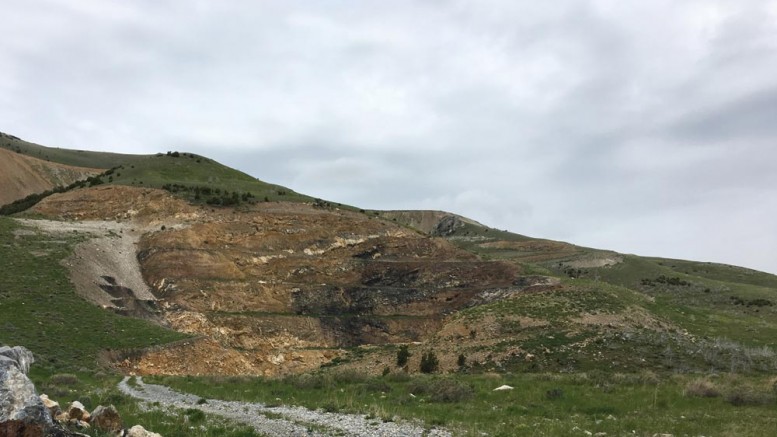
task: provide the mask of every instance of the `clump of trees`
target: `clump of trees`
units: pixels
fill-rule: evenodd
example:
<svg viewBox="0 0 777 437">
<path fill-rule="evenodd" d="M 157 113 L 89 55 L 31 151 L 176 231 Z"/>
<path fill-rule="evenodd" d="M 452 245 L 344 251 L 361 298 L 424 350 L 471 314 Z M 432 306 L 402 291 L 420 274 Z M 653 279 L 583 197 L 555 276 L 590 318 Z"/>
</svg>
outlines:
<svg viewBox="0 0 777 437">
<path fill-rule="evenodd" d="M 749 300 L 743 299 L 737 296 L 731 296 L 730 299 L 733 305 L 740 305 L 750 307 L 754 306 L 756 307 L 773 306 L 773 302 L 767 299 L 759 298 Z"/>
<path fill-rule="evenodd" d="M 58 193 L 62 193 L 79 188 L 83 188 L 87 186 L 91 187 L 103 184 L 102 177 L 113 174 L 119 167 L 115 167 L 95 176 L 90 176 L 85 179 L 73 182 L 67 186 L 58 186 L 52 189 L 37 193 L 32 194 L 8 204 L 0 206 L 0 215 L 10 215 L 24 211 L 35 205 L 48 196 Z"/>
<path fill-rule="evenodd" d="M 644 278 L 641 280 L 641 284 L 645 286 L 655 286 L 661 284 L 675 286 L 679 286 L 688 287 L 692 285 L 692 283 L 684 280 L 676 276 L 674 277 L 669 277 L 662 275 L 654 279 Z"/>
<path fill-rule="evenodd" d="M 439 361 L 435 353 L 430 350 L 423 354 L 421 358 L 420 367 L 420 371 L 423 373 L 433 373 L 439 369 Z"/>
<path fill-rule="evenodd" d="M 242 203 L 256 203 L 255 196 L 249 192 L 243 192 L 223 190 L 219 188 L 214 188 L 206 186 L 189 186 L 178 184 L 166 184 L 161 187 L 172 193 L 179 193 L 184 194 L 187 198 L 196 202 L 203 201 L 208 205 L 217 206 L 236 206 Z"/>
<path fill-rule="evenodd" d="M 408 360 L 411 355 L 407 345 L 401 345 L 398 350 L 397 353 L 396 363 L 398 367 L 403 367 L 407 364 Z"/>
</svg>

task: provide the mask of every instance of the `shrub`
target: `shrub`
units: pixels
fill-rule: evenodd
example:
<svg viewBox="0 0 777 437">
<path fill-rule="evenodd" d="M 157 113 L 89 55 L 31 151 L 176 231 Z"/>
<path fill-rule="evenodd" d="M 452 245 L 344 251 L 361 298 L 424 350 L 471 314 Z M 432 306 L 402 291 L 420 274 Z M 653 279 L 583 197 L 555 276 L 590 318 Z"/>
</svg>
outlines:
<svg viewBox="0 0 777 437">
<path fill-rule="evenodd" d="M 404 372 L 397 372 L 395 373 L 391 373 L 386 376 L 386 378 L 389 382 L 398 383 L 402 383 L 410 381 L 411 379 L 410 375 Z"/>
<path fill-rule="evenodd" d="M 563 395 L 563 390 L 559 388 L 556 388 L 546 391 L 546 397 L 548 400 L 552 400 L 559 399 L 564 396 Z"/>
<path fill-rule="evenodd" d="M 445 378 L 432 380 L 422 379 L 416 379 L 408 386 L 409 392 L 419 395 L 428 395 L 431 402 L 453 403 L 471 399 L 474 394 L 474 390 L 471 385 L 452 379 Z"/>
<path fill-rule="evenodd" d="M 458 355 L 457 364 L 460 368 L 465 367 L 466 363 L 466 356 L 463 354 Z"/>
<path fill-rule="evenodd" d="M 712 398 L 720 396 L 720 392 L 713 383 L 707 380 L 702 379 L 698 379 L 688 383 L 684 390 L 684 395 L 688 397 L 703 397 Z"/>
<path fill-rule="evenodd" d="M 775 402 L 775 396 L 771 393 L 759 391 L 751 387 L 738 387 L 726 394 L 725 399 L 727 402 L 734 406 L 742 406 L 767 405 Z"/>
<path fill-rule="evenodd" d="M 318 389 L 329 388 L 333 386 L 333 378 L 328 375 L 319 375 L 303 374 L 301 375 L 288 377 L 287 381 L 295 387 L 299 389 Z"/>
<path fill-rule="evenodd" d="M 67 386 L 71 386 L 76 385 L 80 382 L 77 376 L 73 374 L 56 374 L 51 376 L 49 380 L 51 384 Z"/>
<path fill-rule="evenodd" d="M 401 345 L 397 353 L 397 357 L 396 362 L 398 367 L 402 367 L 406 365 L 411 354 L 410 353 L 407 345 Z"/>
<path fill-rule="evenodd" d="M 193 408 L 188 408 L 190 409 L 185 410 L 185 414 L 188 418 L 190 422 L 195 423 L 201 422 L 205 420 L 205 415 L 201 410 Z"/>
<path fill-rule="evenodd" d="M 393 389 L 386 381 L 379 379 L 373 379 L 365 383 L 365 389 L 369 392 L 381 392 L 385 393 L 389 392 Z"/>
<path fill-rule="evenodd" d="M 335 373 L 333 377 L 334 381 L 341 383 L 349 384 L 362 383 L 368 379 L 366 375 L 362 373 L 356 371 L 350 370 L 346 370 Z"/>
<path fill-rule="evenodd" d="M 439 361 L 436 355 L 433 351 L 428 351 L 422 355 L 420 366 L 420 371 L 423 373 L 432 373 L 438 370 L 439 366 Z"/>
</svg>

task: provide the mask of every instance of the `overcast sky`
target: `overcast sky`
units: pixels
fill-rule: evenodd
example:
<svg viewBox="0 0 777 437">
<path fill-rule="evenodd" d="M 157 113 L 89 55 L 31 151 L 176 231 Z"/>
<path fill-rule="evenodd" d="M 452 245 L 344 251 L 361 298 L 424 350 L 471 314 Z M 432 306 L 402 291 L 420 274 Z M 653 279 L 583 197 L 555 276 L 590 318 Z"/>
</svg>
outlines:
<svg viewBox="0 0 777 437">
<path fill-rule="evenodd" d="M 260 178 L 321 198 L 375 209 L 439 209 L 457 212 L 491 226 L 529 235 L 629 253 L 731 263 L 777 273 L 777 1 L 739 0 L 461 1 L 91 1 L 3 0 L 3 34 L 0 38 L 0 130 L 43 145 L 136 153 L 176 150 L 201 153 Z"/>
</svg>

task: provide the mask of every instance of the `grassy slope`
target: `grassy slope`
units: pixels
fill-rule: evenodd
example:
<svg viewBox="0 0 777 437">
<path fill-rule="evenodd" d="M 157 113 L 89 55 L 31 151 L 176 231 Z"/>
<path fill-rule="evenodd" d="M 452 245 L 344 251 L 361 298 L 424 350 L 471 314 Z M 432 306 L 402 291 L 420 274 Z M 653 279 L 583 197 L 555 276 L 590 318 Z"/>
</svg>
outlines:
<svg viewBox="0 0 777 437">
<path fill-rule="evenodd" d="M 134 155 L 87 151 L 57 148 L 43 146 L 25 141 L 17 138 L 13 138 L 7 135 L 0 134 L 0 147 L 4 147 L 33 157 L 63 164 L 82 167 L 107 169 L 117 165 L 123 162 L 128 162 L 140 155 Z"/>
<path fill-rule="evenodd" d="M 607 267 L 580 269 L 580 277 L 603 282 L 601 288 L 606 284 L 627 288 L 649 296 L 652 300 L 641 305 L 662 318 L 695 335 L 711 339 L 720 338 L 735 340 L 746 346 L 774 346 L 777 335 L 777 276 L 744 268 L 719 264 L 680 260 L 623 255 L 623 262 Z M 569 273 L 561 263 L 612 254 L 611 252 L 544 240 L 468 223 L 447 237 L 451 242 L 484 258 L 511 261 L 521 264 L 527 273 L 566 277 Z M 653 280 L 662 276 L 683 279 L 691 286 L 643 285 L 643 280 Z M 517 249 L 508 245 L 504 248 L 488 247 L 483 244 L 496 242 L 519 243 L 533 243 Z M 516 310 L 513 306 L 520 305 L 518 299 L 497 305 L 498 310 L 506 314 Z M 772 304 L 759 306 L 747 304 L 758 300 Z M 588 289 L 581 284 L 580 291 Z"/>
<path fill-rule="evenodd" d="M 267 183 L 214 161 L 194 154 L 182 153 L 175 157 L 166 154 L 144 155 L 135 155 L 53 148 L 35 144 L 3 135 L 0 139 L 0 146 L 31 156 L 50 161 L 69 165 L 107 169 L 119 167 L 109 180 L 104 178 L 103 182 L 124 185 L 160 188 L 168 184 L 177 184 L 187 186 L 205 186 L 223 191 L 243 193 L 250 193 L 258 200 L 301 202 L 309 202 L 315 199 L 281 186 Z"/>
<path fill-rule="evenodd" d="M 224 191 L 235 191 L 241 193 L 251 193 L 256 198 L 260 200 L 266 198 L 272 201 L 280 200 L 294 202 L 306 202 L 314 200 L 308 196 L 302 195 L 282 186 L 266 183 L 243 173 L 206 158 L 188 154 L 177 157 L 172 157 L 165 154 L 139 156 L 118 168 L 113 176 L 112 183 L 124 185 L 160 188 L 167 184 L 176 184 L 188 186 L 205 186 Z"/>
</svg>

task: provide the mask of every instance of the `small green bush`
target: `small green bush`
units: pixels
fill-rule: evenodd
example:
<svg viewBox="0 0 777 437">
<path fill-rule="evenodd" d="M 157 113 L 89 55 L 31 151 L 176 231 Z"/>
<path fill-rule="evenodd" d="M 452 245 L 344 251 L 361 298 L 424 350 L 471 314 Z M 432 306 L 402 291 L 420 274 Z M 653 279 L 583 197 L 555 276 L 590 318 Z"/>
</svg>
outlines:
<svg viewBox="0 0 777 437">
<path fill-rule="evenodd" d="M 376 392 L 387 393 L 391 391 L 392 387 L 385 381 L 381 379 L 373 379 L 365 382 L 365 389 L 369 392 Z"/>
<path fill-rule="evenodd" d="M 751 387 L 738 387 L 726 394 L 725 399 L 727 402 L 734 406 L 746 406 L 767 405 L 775 402 L 775 397 L 773 394 L 757 390 Z"/>
<path fill-rule="evenodd" d="M 50 384 L 65 386 L 73 386 L 78 384 L 79 380 L 77 376 L 73 374 L 68 374 L 65 373 L 61 374 L 56 374 L 51 376 L 49 380 Z"/>
<path fill-rule="evenodd" d="M 364 374 L 356 371 L 350 370 L 345 371 L 341 371 L 334 374 L 333 377 L 334 381 L 339 383 L 352 384 L 365 382 L 369 378 Z"/>
<path fill-rule="evenodd" d="M 402 367 L 406 365 L 411 354 L 410 353 L 407 345 L 401 345 L 397 351 L 397 355 L 396 362 L 398 367 Z"/>
<path fill-rule="evenodd" d="M 204 412 L 198 409 L 192 408 L 188 408 L 190 409 L 185 410 L 185 414 L 191 423 L 197 423 L 201 422 L 205 420 L 205 416 Z"/>
<path fill-rule="evenodd" d="M 394 383 L 403 383 L 407 382 L 411 380 L 411 376 L 408 374 L 404 372 L 394 372 L 396 373 L 391 373 L 386 376 L 387 381 Z"/>
<path fill-rule="evenodd" d="M 546 391 L 546 397 L 548 400 L 552 400 L 559 399 L 563 397 L 563 390 L 559 388 L 555 388 L 550 390 Z"/>
<path fill-rule="evenodd" d="M 433 351 L 428 351 L 422 355 L 420 366 L 420 371 L 423 373 L 432 373 L 438 370 L 439 366 L 439 361 L 436 355 Z"/>
</svg>

